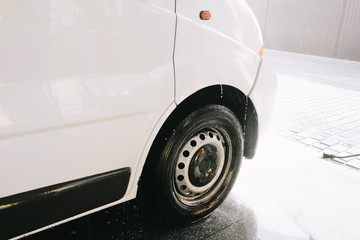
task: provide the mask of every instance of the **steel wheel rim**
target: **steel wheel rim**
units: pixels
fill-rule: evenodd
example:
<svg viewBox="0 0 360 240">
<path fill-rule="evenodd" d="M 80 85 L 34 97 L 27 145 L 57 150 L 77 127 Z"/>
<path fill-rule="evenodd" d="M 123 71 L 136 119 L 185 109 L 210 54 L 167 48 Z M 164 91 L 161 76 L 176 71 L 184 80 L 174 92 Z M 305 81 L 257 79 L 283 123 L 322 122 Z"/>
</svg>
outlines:
<svg viewBox="0 0 360 240">
<path fill-rule="evenodd" d="M 228 156 L 230 151 L 229 144 L 230 140 L 226 132 L 213 129 L 201 131 L 192 137 L 186 142 L 179 153 L 175 166 L 173 186 L 177 197 L 181 202 L 187 205 L 196 205 L 208 199 L 213 196 L 224 181 L 229 170 Z"/>
</svg>

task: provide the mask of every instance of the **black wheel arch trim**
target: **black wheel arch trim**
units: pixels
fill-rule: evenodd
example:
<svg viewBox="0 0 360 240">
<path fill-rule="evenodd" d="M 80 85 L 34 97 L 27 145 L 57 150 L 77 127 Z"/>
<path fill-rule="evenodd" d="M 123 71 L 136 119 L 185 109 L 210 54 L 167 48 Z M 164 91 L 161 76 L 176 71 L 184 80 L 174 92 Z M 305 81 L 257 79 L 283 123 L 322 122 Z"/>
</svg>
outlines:
<svg viewBox="0 0 360 240">
<path fill-rule="evenodd" d="M 245 94 L 235 87 L 227 85 L 212 85 L 214 86 L 209 86 L 197 91 L 180 103 L 163 125 L 162 129 L 167 129 L 172 123 L 178 119 L 183 119 L 188 114 L 199 108 L 207 105 L 216 104 L 223 105 L 233 111 L 239 120 L 243 128 L 244 136 L 244 158 L 250 159 L 254 157 L 256 150 L 258 138 L 258 117 L 257 112 L 250 98 L 248 98 Z M 160 138 L 164 137 L 160 129 Z"/>
<path fill-rule="evenodd" d="M 256 110 L 250 98 L 248 98 L 245 94 L 235 87 L 227 85 L 214 85 L 203 88 L 188 97 L 179 104 L 166 120 L 157 134 L 149 151 L 139 180 L 138 185 L 142 185 L 144 180 L 150 173 L 151 166 L 156 158 L 157 149 L 164 145 L 167 140 L 168 132 L 175 123 L 182 119 L 195 110 L 208 105 L 218 104 L 227 107 L 235 114 L 243 128 L 244 138 L 244 157 L 250 159 L 254 157 L 256 149 L 258 137 L 258 119 Z M 140 187 L 137 194 L 140 198 L 143 194 Z"/>
<path fill-rule="evenodd" d="M 246 109 L 246 113 L 244 121 L 244 133 L 245 137 L 244 150 L 244 156 L 249 159 L 253 158 L 256 152 L 258 140 L 258 116 L 255 108 L 251 100 L 248 97 L 247 102 Z"/>
<path fill-rule="evenodd" d="M 128 185 L 131 172 L 129 167 L 120 169 L 83 178 L 46 187 L 2 198 L 0 198 L 0 239 L 7 239 L 21 235 L 74 216 L 119 200 L 125 195 Z"/>
</svg>

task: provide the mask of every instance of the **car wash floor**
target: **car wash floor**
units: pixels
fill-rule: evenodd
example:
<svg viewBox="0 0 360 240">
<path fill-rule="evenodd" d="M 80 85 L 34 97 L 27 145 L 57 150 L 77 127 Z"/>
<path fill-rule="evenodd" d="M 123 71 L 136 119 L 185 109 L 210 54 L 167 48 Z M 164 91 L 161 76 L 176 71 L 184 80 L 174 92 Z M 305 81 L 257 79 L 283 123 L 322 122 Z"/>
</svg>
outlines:
<svg viewBox="0 0 360 240">
<path fill-rule="evenodd" d="M 143 213 L 136 200 L 90 215 L 28 237 L 28 239 L 219 239 L 304 240 L 334 240 L 341 239 L 354 240 L 360 238 L 360 170 L 360 157 L 323 159 L 323 153 L 345 156 L 360 153 L 360 63 L 267 50 L 265 54 L 266 60 L 272 65 L 279 75 L 278 94 L 272 122 L 268 133 L 264 134 L 259 142 L 257 156 L 252 160 L 244 160 L 240 174 L 232 191 L 226 200 L 211 216 L 198 222 L 184 225 L 177 225 L 162 222 L 149 215 Z"/>
</svg>

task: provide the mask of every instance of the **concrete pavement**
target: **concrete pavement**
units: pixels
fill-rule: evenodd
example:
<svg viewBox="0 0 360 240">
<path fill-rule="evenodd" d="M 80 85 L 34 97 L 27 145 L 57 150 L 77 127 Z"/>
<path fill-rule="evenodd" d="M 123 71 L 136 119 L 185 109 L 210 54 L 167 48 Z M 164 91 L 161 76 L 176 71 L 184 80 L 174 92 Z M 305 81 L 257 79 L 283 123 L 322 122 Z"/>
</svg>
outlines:
<svg viewBox="0 0 360 240">
<path fill-rule="evenodd" d="M 335 159 L 331 161 L 322 160 L 322 152 L 339 155 L 346 155 L 360 153 L 360 63 L 267 50 L 264 55 L 277 71 L 279 78 L 279 86 L 276 104 L 272 124 L 270 130 L 261 140 L 258 153 L 254 160 L 245 162 L 240 176 L 243 196 L 253 198 L 254 189 L 260 188 L 258 198 L 263 198 L 279 207 L 280 212 L 288 216 L 309 238 L 319 240 L 338 240 L 342 239 L 353 240 L 360 238 L 359 220 L 360 216 L 360 186 L 359 157 L 347 159 Z M 245 184 L 251 179 L 255 182 L 250 185 Z M 265 237 L 259 239 L 277 239 Z M 255 201 L 249 199 L 250 204 Z"/>
<path fill-rule="evenodd" d="M 265 57 L 277 71 L 280 80 L 277 103 L 274 113 L 272 132 L 279 134 L 292 141 L 317 149 L 320 155 L 323 152 L 330 154 L 341 156 L 360 154 L 360 63 L 347 61 L 268 50 Z M 345 159 L 335 158 L 333 161 L 356 170 L 360 170 L 360 157 L 354 157 Z"/>
</svg>

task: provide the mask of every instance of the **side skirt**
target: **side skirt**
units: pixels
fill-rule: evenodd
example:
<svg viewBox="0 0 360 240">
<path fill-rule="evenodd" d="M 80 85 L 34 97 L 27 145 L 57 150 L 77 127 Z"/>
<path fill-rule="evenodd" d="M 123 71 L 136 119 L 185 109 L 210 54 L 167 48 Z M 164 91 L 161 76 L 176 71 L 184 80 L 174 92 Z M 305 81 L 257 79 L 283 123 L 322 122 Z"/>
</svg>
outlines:
<svg viewBox="0 0 360 240">
<path fill-rule="evenodd" d="M 8 239 L 40 228 L 90 210 L 116 201 L 123 197 L 127 189 L 131 172 L 130 168 L 125 168 L 83 178 L 42 188 L 10 196 L 4 198 L 0 198 L 0 239 Z"/>
</svg>

